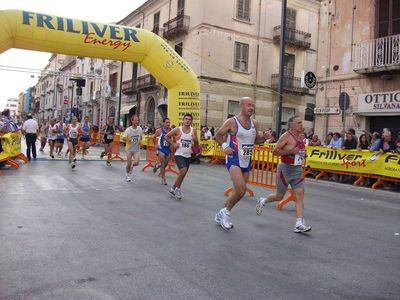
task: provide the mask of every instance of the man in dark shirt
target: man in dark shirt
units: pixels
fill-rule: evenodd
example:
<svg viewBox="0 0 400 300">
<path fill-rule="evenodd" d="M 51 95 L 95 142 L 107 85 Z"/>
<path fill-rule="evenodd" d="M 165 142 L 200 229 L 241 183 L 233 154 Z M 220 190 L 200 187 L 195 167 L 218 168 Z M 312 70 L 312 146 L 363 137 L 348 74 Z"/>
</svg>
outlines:
<svg viewBox="0 0 400 300">
<path fill-rule="evenodd" d="M 346 138 L 343 143 L 342 149 L 350 150 L 351 149 L 356 149 L 357 147 L 357 141 L 354 137 L 353 133 L 349 131 L 349 132 L 346 133 Z"/>
</svg>

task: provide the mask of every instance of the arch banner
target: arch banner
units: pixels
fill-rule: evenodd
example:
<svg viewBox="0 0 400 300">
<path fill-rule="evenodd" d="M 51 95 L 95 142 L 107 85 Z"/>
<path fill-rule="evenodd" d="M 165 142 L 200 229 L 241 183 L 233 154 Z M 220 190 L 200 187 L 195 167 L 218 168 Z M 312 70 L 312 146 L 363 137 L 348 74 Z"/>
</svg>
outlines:
<svg viewBox="0 0 400 300">
<path fill-rule="evenodd" d="M 99 58 L 140 63 L 163 85 L 168 89 L 168 116 L 171 120 L 171 124 L 180 125 L 184 114 L 190 112 L 193 116 L 193 127 L 200 127 L 200 115 L 199 84 L 196 75 L 187 63 L 159 36 L 145 29 L 135 28 L 113 24 L 105 24 L 20 10 L 5 10 L 0 12 L 0 53 L 12 48 L 42 51 L 75 56 Z"/>
</svg>

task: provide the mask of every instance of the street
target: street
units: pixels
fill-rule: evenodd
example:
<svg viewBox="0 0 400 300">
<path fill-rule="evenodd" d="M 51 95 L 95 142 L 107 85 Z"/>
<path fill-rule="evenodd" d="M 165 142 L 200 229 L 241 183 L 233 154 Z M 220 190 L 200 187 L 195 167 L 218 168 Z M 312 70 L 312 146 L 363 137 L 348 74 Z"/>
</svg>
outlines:
<svg viewBox="0 0 400 300">
<path fill-rule="evenodd" d="M 0 180 L 0 299 L 255 299 L 399 299 L 400 241 L 400 205 L 398 193 L 311 180 L 306 181 L 305 216 L 313 230 L 308 234 L 293 234 L 295 218 L 293 202 L 289 204 L 280 212 L 272 205 L 266 207 L 262 216 L 255 216 L 255 200 L 272 191 L 251 187 L 255 192 L 255 198 L 246 197 L 232 211 L 233 230 L 226 232 L 214 224 L 214 215 L 224 202 L 223 190 L 231 185 L 225 167 L 206 164 L 192 165 L 182 187 L 183 201 L 174 200 L 168 193 L 169 186 L 163 186 L 150 169 L 141 172 L 144 161 L 135 169 L 132 183 L 124 182 L 125 162 L 113 162 L 112 167 L 106 167 L 104 161 L 78 161 L 76 170 L 72 172 L 66 161 L 37 160 L 22 166 L 17 170 L 4 170 Z M 168 174 L 167 183 L 173 183 L 173 174 Z"/>
</svg>

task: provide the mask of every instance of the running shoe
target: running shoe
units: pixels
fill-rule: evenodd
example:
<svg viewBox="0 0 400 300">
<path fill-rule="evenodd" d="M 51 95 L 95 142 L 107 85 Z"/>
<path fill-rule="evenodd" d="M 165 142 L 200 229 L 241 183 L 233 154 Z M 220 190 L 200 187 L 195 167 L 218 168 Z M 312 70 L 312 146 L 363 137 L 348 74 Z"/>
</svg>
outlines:
<svg viewBox="0 0 400 300">
<path fill-rule="evenodd" d="M 131 179 L 129 175 L 127 174 L 125 178 L 126 182 L 131 182 Z"/>
<path fill-rule="evenodd" d="M 73 161 L 74 164 L 77 160 L 74 156 Z"/>
<path fill-rule="evenodd" d="M 233 224 L 230 221 L 230 213 L 226 208 L 222 208 L 215 216 L 215 222 L 219 225 L 225 230 L 229 230 L 233 228 Z"/>
<path fill-rule="evenodd" d="M 295 225 L 294 232 L 297 233 L 302 233 L 311 231 L 311 226 L 306 225 L 303 220 L 303 222 L 301 223 L 299 223 Z"/>
<path fill-rule="evenodd" d="M 160 167 L 160 165 L 159 164 L 155 164 L 154 169 L 153 167 L 153 171 L 155 174 Z"/>
<path fill-rule="evenodd" d="M 53 159 L 54 159 L 54 155 L 49 156 Z"/>
<path fill-rule="evenodd" d="M 182 193 L 180 189 L 181 188 L 176 188 L 175 191 L 175 196 L 177 200 L 181 200 L 182 198 Z"/>
<path fill-rule="evenodd" d="M 257 202 L 256 206 L 255 210 L 256 208 L 256 214 L 259 216 L 261 216 L 264 206 L 265 206 L 266 198 L 262 198 L 261 196 Z"/>
<path fill-rule="evenodd" d="M 108 167 L 111 167 L 111 162 L 109 161 L 107 161 L 106 164 Z"/>
<path fill-rule="evenodd" d="M 71 162 L 71 167 L 73 170 L 76 166 L 74 162 L 72 164 Z"/>
<path fill-rule="evenodd" d="M 103 158 L 105 154 L 104 152 L 105 151 L 101 152 L 100 157 L 100 159 L 104 159 Z"/>
<path fill-rule="evenodd" d="M 175 197 L 175 190 L 171 187 L 169 191 L 170 194 Z"/>
</svg>

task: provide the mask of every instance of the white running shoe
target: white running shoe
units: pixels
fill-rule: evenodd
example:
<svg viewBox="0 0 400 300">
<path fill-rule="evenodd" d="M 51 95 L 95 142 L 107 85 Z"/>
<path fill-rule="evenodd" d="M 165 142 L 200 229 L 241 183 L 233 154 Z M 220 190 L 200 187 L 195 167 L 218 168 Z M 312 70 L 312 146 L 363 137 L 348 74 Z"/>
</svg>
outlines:
<svg viewBox="0 0 400 300">
<path fill-rule="evenodd" d="M 225 230 L 229 230 L 233 228 L 233 224 L 230 221 L 230 213 L 226 208 L 222 208 L 215 216 L 215 222 L 219 225 Z"/>
<path fill-rule="evenodd" d="M 107 161 L 106 164 L 108 167 L 111 167 L 111 162 L 109 161 Z"/>
<path fill-rule="evenodd" d="M 262 197 L 258 199 L 255 209 L 256 210 L 256 214 L 259 216 L 261 216 L 264 206 L 265 206 L 266 198 L 262 198 Z"/>
<path fill-rule="evenodd" d="M 311 226 L 306 225 L 304 221 L 304 220 L 300 223 L 296 223 L 294 230 L 295 233 L 302 233 L 311 231 Z"/>
<path fill-rule="evenodd" d="M 131 182 L 131 179 L 129 175 L 127 174 L 125 178 L 126 182 Z"/>
<path fill-rule="evenodd" d="M 175 191 L 175 196 L 177 200 L 181 200 L 182 198 L 182 193 L 180 189 L 181 188 L 176 188 Z"/>
<path fill-rule="evenodd" d="M 71 167 L 73 170 L 76 166 L 74 162 L 71 163 Z"/>
<path fill-rule="evenodd" d="M 175 197 L 175 191 L 172 186 L 169 191 L 170 194 L 174 197 Z"/>
</svg>

